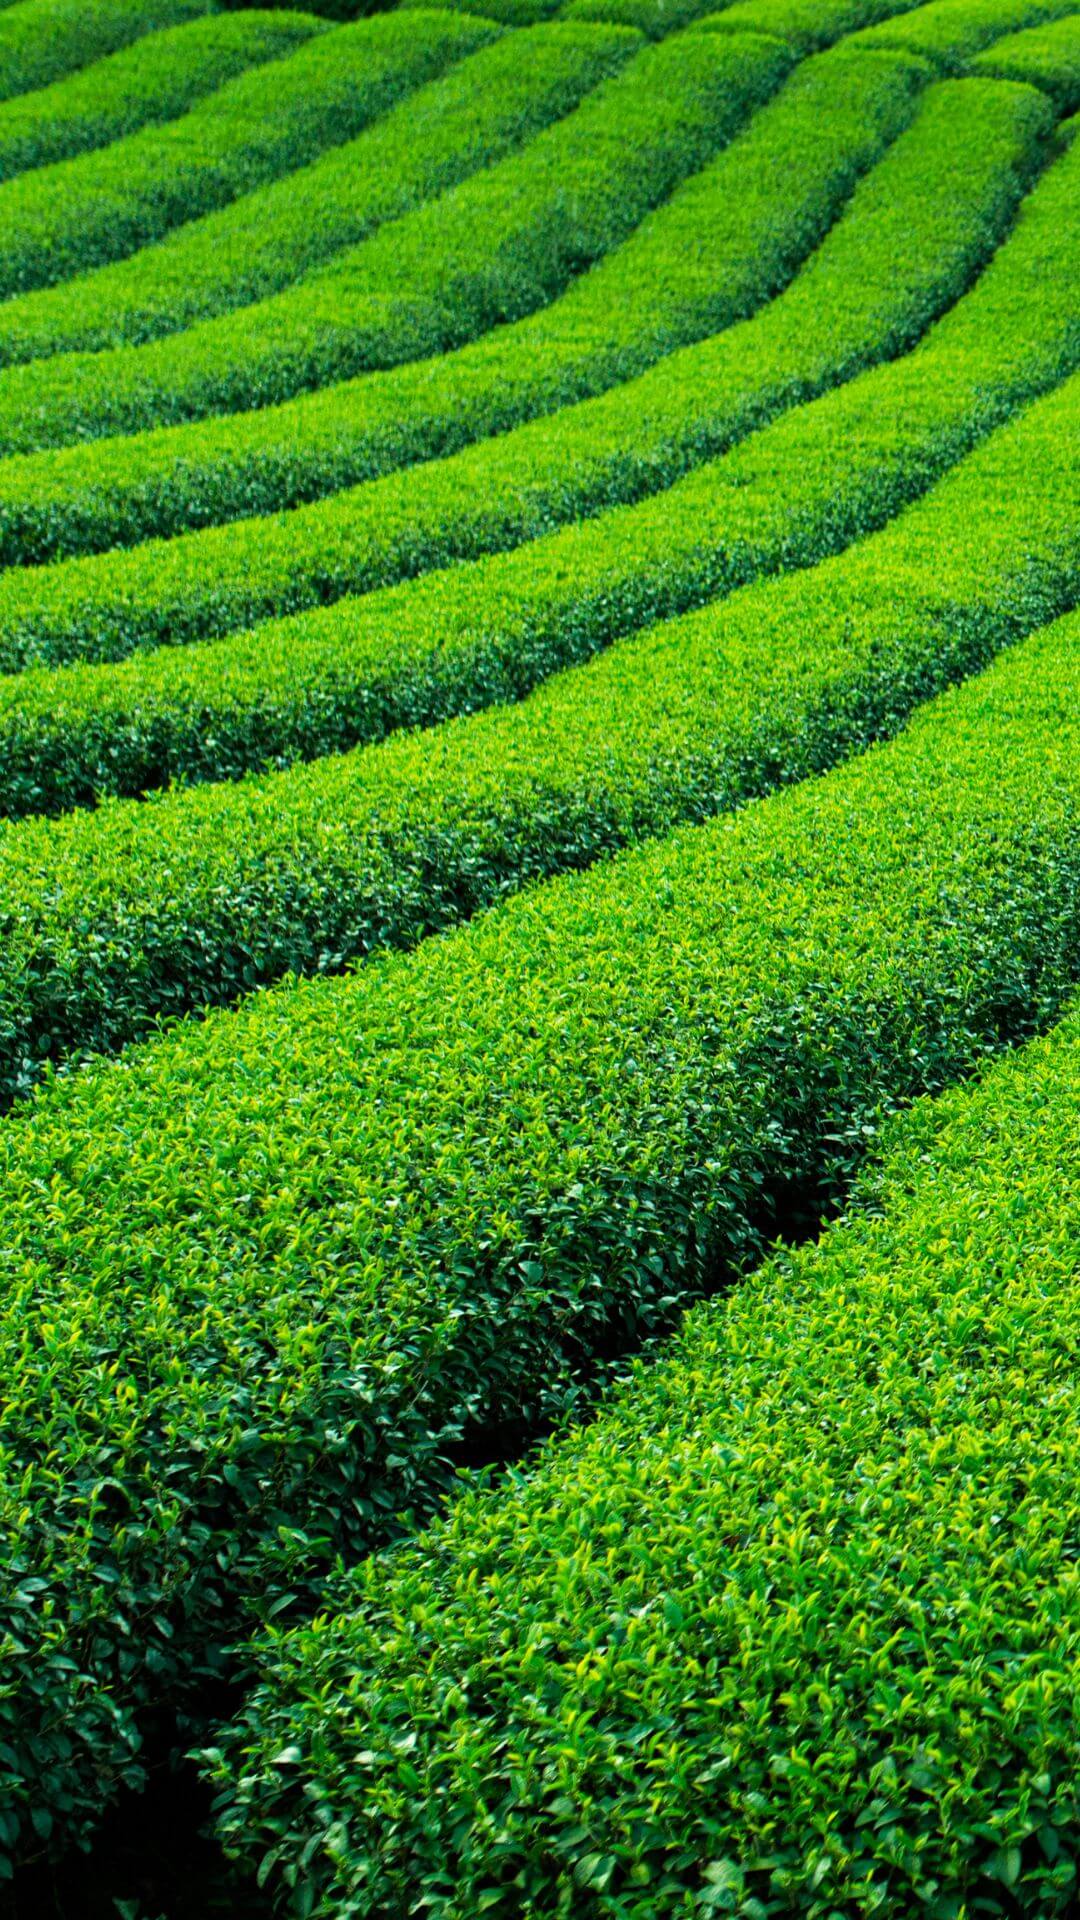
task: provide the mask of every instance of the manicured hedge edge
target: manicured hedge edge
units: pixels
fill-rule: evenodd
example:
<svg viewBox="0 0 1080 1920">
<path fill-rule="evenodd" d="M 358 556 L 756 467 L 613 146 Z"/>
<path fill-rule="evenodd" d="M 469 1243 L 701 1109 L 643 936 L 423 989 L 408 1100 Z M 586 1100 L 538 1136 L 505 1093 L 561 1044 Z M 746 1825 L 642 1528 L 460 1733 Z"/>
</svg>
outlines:
<svg viewBox="0 0 1080 1920">
<path fill-rule="evenodd" d="M 802 401 L 864 366 L 907 349 L 939 311 L 962 292 L 1003 234 L 1045 149 L 1050 110 L 1035 91 L 964 81 L 930 89 L 910 127 L 857 189 L 849 209 L 792 285 L 756 319 L 673 357 L 629 385 L 435 463 L 350 491 L 282 518 L 247 521 L 40 574 L 16 575 L 0 584 L 0 663 L 9 670 L 30 663 L 60 664 L 78 657 L 114 659 L 143 646 L 195 640 L 527 540 L 572 520 L 657 490 L 793 401 Z M 40 525 L 23 463 L 17 535 L 0 507 L 0 558 L 24 551 Z M 1066 253 L 1073 207 L 1054 175 L 1054 204 L 1066 200 L 1054 228 Z M 111 490 L 104 498 L 108 524 L 94 530 L 100 544 L 116 526 L 117 502 Z"/>
<path fill-rule="evenodd" d="M 730 24 L 732 31 L 760 31 L 777 35 L 804 53 L 820 50 L 879 16 L 916 4 L 916 0 L 851 0 L 743 0 L 737 5 L 710 10 L 707 0 L 567 0 L 561 9 L 562 18 L 617 20 L 635 26 L 653 37 L 662 37 L 674 27 L 693 22 L 709 29 Z"/>
<path fill-rule="evenodd" d="M 426 456 L 442 454 L 632 376 L 666 353 L 739 320 L 781 290 L 830 225 L 860 177 L 913 113 L 920 68 L 889 55 L 849 57 L 840 49 L 803 65 L 718 158 L 683 183 L 633 234 L 538 315 L 495 331 L 444 359 L 407 365 L 257 412 L 50 452 L 0 464 L 0 547 L 10 560 L 38 560 L 69 546 L 130 542 L 143 535 L 295 504 Z M 780 75 L 769 67 L 769 44 L 732 39 L 725 88 L 733 99 L 751 86 L 758 61 L 764 89 Z"/>
<path fill-rule="evenodd" d="M 464 931 L 336 981 L 275 991 L 61 1084 L 0 1131 L 0 1360 L 8 1386 L 2 1412 L 3 1811 L 6 1831 L 30 1846 L 30 1809 L 68 1835 L 91 1822 L 119 1776 L 139 1777 L 139 1716 L 215 1673 L 247 1622 L 316 1589 L 336 1551 L 365 1551 L 445 1488 L 462 1435 L 495 1440 L 567 1407 L 597 1358 L 665 1323 L 678 1301 L 756 1258 L 780 1217 L 839 1198 L 883 1108 L 939 1085 L 1053 1017 L 1080 970 L 1080 843 L 1075 671 L 1062 698 L 1040 655 L 930 711 L 900 744 L 757 808 L 513 900 Z M 1029 618 L 1053 597 L 1033 573 L 1026 586 Z"/>
<path fill-rule="evenodd" d="M 0 373 L 0 446 L 9 451 L 242 405 L 257 405 L 364 370 L 447 351 L 494 326 L 534 311 L 562 292 L 577 273 L 627 237 L 645 214 L 706 161 L 778 83 L 789 56 L 775 43 L 757 41 L 729 50 L 691 34 L 654 47 L 624 28 L 582 24 L 560 33 L 595 45 L 596 66 L 610 76 L 560 121 L 492 165 L 344 250 L 293 287 L 165 339 L 97 354 L 72 354 Z M 417 14 L 396 22 L 406 34 Z M 18 423 L 28 403 L 35 412 Z"/>
<path fill-rule="evenodd" d="M 1080 16 L 1074 14 L 1051 25 L 1006 38 L 971 63 L 973 71 L 1022 81 L 1042 87 L 1051 97 L 1059 113 L 1075 113 L 1080 107 Z"/>
<path fill-rule="evenodd" d="M 307 44 L 268 64 L 237 76 L 171 123 L 142 130 L 103 148 L 0 184 L 0 217 L 5 238 L 0 260 L 0 296 L 55 282 L 102 262 L 133 252 L 176 226 L 309 162 L 325 148 L 349 139 L 411 89 L 434 76 L 476 43 L 477 25 L 458 15 L 434 9 L 405 17 L 385 15 L 334 30 L 309 16 Z"/>
<path fill-rule="evenodd" d="M 21 4 L 0 10 L 0 100 L 41 87 L 126 46 L 150 32 L 202 16 L 213 10 L 215 0 L 94 0 L 90 6 L 83 0 L 21 0 Z"/>
<path fill-rule="evenodd" d="M 277 56 L 311 34 L 310 20 L 303 12 L 259 9 L 236 17 L 213 15 L 155 33 L 51 85 L 0 104 L 0 181 L 24 170 L 68 158 L 184 112 L 199 99 L 249 67 Z"/>
<path fill-rule="evenodd" d="M 260 1686 L 210 1763 L 222 1788 L 218 1829 L 295 1914 L 573 1915 L 645 1920 L 686 1913 L 764 1915 L 1063 1914 L 1075 1911 L 1080 1822 L 1075 1775 L 1076 1668 L 1080 1659 L 1074 1538 L 1080 1495 L 1077 1274 L 1080 1263 L 1080 1020 L 1074 1006 L 1051 1037 L 888 1126 L 884 1156 L 847 1222 L 802 1251 L 782 1251 L 723 1300 L 695 1309 L 658 1365 L 639 1369 L 592 1427 L 566 1438 L 501 1490 L 467 1496 L 413 1548 L 362 1568 L 336 1599 L 342 1611 L 262 1642 Z M 1044 726 L 1075 709 L 1077 622 L 1024 663 L 1046 677 L 1035 698 L 1017 661 L 1005 670 Z"/>
<path fill-rule="evenodd" d="M 551 672 L 585 659 L 623 633 L 698 605 L 766 571 L 819 559 L 882 523 L 956 460 L 1004 413 L 1075 366 L 1080 339 L 1071 295 L 1056 312 L 1044 288 L 1033 309 L 1048 325 L 1040 342 L 1030 307 L 1023 305 L 1026 363 L 1017 368 L 1017 296 L 1046 257 L 1046 225 L 1034 220 L 1014 238 L 1026 272 L 987 274 L 973 300 L 958 305 L 926 348 L 794 412 L 719 461 L 703 466 L 657 497 L 557 532 L 520 549 L 198 646 L 161 648 L 115 664 L 36 669 L 0 681 L 0 809 L 9 815 L 61 811 L 111 792 L 135 794 L 174 781 L 229 779 L 271 763 L 279 766 L 379 739 L 397 727 L 423 725 L 523 695 Z M 1057 229 L 1050 229 L 1050 257 L 1056 257 Z"/>
<path fill-rule="evenodd" d="M 961 72 L 977 54 L 1000 36 L 1050 21 L 1068 12 L 1074 0 L 930 0 L 930 3 L 894 20 L 886 20 L 856 35 L 852 44 L 901 48 L 931 60 L 943 71 Z"/>
<path fill-rule="evenodd" d="M 80 1050 L 113 1050 L 144 1033 L 158 1018 L 228 1001 L 289 971 L 335 971 L 385 945 L 410 946 L 538 878 L 588 863 L 811 774 L 897 728 L 916 703 L 979 666 L 1025 627 L 1025 581 L 1035 560 L 1056 567 L 1053 601 L 1036 600 L 1036 614 L 1070 603 L 1080 582 L 1080 486 L 1060 454 L 1064 418 L 1055 406 L 1025 422 L 884 532 L 820 568 L 757 588 L 626 641 L 586 668 L 556 677 L 524 704 L 231 788 L 210 787 L 9 828 L 0 845 L 0 1101 L 25 1094 L 47 1061 Z M 833 503 L 842 477 L 804 440 L 797 471 L 818 473 L 823 496 Z M 950 555 L 946 598 L 926 598 L 942 549 Z M 998 499 L 1024 499 L 992 534 Z M 785 476 L 772 474 L 767 496 L 785 495 Z"/>
<path fill-rule="evenodd" d="M 585 93 L 635 49 L 626 37 L 557 23 L 514 37 L 485 22 L 471 21 L 456 65 L 407 97 L 359 135 L 288 175 L 170 233 L 154 247 L 57 287 L 40 290 L 0 307 L 0 357 L 13 362 L 78 348 L 104 349 L 170 334 L 197 321 L 269 297 L 391 220 L 501 159 L 578 105 Z"/>
<path fill-rule="evenodd" d="M 829 47 L 844 37 L 877 21 L 907 12 L 918 0 L 861 0 L 736 0 L 733 4 L 708 14 L 696 23 L 702 30 L 726 32 L 758 31 L 775 34 L 805 54 Z M 583 6 L 589 0 L 578 0 Z"/>
<path fill-rule="evenodd" d="M 711 5 L 711 0 L 568 0 L 559 12 L 562 18 L 582 20 L 602 20 L 635 27 L 654 40 L 662 39 L 671 33 L 695 24 Z"/>
<path fill-rule="evenodd" d="M 507 26 L 520 27 L 538 23 L 564 11 L 559 0 L 491 0 L 484 7 L 485 15 Z M 465 12 L 475 11 L 481 0 L 446 0 L 453 9 Z M 398 0 L 398 11 L 410 11 L 424 0 Z"/>
</svg>

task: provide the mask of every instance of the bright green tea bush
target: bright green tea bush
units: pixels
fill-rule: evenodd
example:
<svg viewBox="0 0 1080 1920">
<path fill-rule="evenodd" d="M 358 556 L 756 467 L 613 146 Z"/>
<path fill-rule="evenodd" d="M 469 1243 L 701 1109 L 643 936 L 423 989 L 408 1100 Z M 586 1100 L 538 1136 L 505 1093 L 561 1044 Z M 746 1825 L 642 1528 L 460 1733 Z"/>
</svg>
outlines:
<svg viewBox="0 0 1080 1920">
<path fill-rule="evenodd" d="M 44 86 L 141 38 L 152 30 L 170 27 L 209 13 L 215 0 L 91 0 L 22 0 L 20 5 L 8 5 L 0 13 L 0 100 Z"/>
<path fill-rule="evenodd" d="M 735 0 L 735 4 L 707 14 L 698 24 L 705 30 L 727 32 L 757 31 L 775 34 L 804 53 L 818 51 L 875 22 L 910 11 L 916 0 L 848 0 Z M 589 0 L 575 0 L 579 4 L 589 4 Z"/>
<path fill-rule="evenodd" d="M 1063 1915 L 1075 1910 L 1079 1834 L 1075 1779 L 1078 1461 L 1080 1021 L 1072 1011 L 1058 1030 L 964 1089 L 922 1104 L 888 1128 L 885 1156 L 850 1220 L 806 1250 L 781 1253 L 721 1300 L 694 1310 L 660 1364 L 640 1370 L 591 1428 L 569 1437 L 503 1490 L 466 1498 L 413 1549 L 362 1568 L 338 1599 L 351 1609 L 266 1642 L 263 1680 L 218 1765 L 222 1833 L 267 1869 L 287 1911 L 323 1914 L 455 1916 L 565 1913 L 642 1920 L 677 1914 Z M 1076 701 L 1076 622 L 964 697 L 969 750 L 1031 752 L 1032 731 L 1054 730 Z M 962 789 L 958 845 L 976 825 Z M 1000 698 L 1019 688 L 1020 726 Z M 933 805 L 914 779 L 916 814 Z"/>
<path fill-rule="evenodd" d="M 521 0 L 362 12 L 378 1 L 0 0 L 0 1910 L 246 1912 L 259 1891 L 217 1879 L 198 1796 L 212 1786 L 220 1843 L 293 1920 L 979 1920 L 1064 1920 L 1080 1911 L 1075 1279 L 1080 1271 L 1080 145 L 1078 0 Z M 175 1818 L 167 1863 L 144 1788 Z"/>
<path fill-rule="evenodd" d="M 634 27 L 643 32 L 651 39 L 660 39 L 697 21 L 710 8 L 711 0 L 568 0 L 560 10 L 561 18 L 582 20 L 604 20 Z"/>
<path fill-rule="evenodd" d="M 5 1562 L 2 1719 L 11 1819 L 45 1808 L 68 1833 L 93 1819 L 119 1777 L 138 1777 L 138 1714 L 215 1672 L 243 1622 L 317 1582 L 337 1549 L 364 1550 L 446 1485 L 454 1442 L 558 1411 L 600 1354 L 663 1323 L 677 1301 L 757 1256 L 781 1209 L 823 1206 L 841 1195 L 883 1108 L 935 1087 L 1053 1017 L 1080 970 L 1080 802 L 1075 645 L 1066 635 L 928 709 L 899 743 L 756 808 L 522 897 L 413 955 L 375 961 L 349 979 L 279 989 L 57 1085 L 0 1133 L 0 1357 L 9 1386 L 0 1417 Z M 1013 615 L 1028 622 L 1055 604 L 1064 549 L 1051 505 L 1029 520 L 1032 558 Z M 954 586 L 946 557 L 923 593 L 944 611 Z M 999 492 L 985 513 L 988 548 L 1011 515 Z M 1060 433 L 1049 451 L 1065 477 L 1070 463 Z"/>
<path fill-rule="evenodd" d="M 48 86 L 0 103 L 0 179 L 106 144 L 151 123 L 164 122 L 186 111 L 199 99 L 249 67 L 279 56 L 312 34 L 311 17 L 299 12 L 258 10 L 230 16 L 213 15 L 149 35 L 134 44 Z"/>
<path fill-rule="evenodd" d="M 692 34 L 626 57 L 642 44 L 628 29 L 585 24 L 561 32 L 612 75 L 563 119 L 496 163 L 346 249 L 294 287 L 165 339 L 101 354 L 72 354 L 0 373 L 0 443 L 7 451 L 242 405 L 258 405 L 362 370 L 445 351 L 498 324 L 544 307 L 580 271 L 628 236 L 644 214 L 705 161 L 776 85 L 789 56 L 775 43 L 726 46 Z M 416 13 L 394 18 L 397 32 L 410 33 Z"/>
<path fill-rule="evenodd" d="M 973 70 L 1038 85 L 1050 95 L 1059 113 L 1075 113 L 1080 107 L 1080 15 L 1075 13 L 1050 25 L 1007 37 L 972 63 Z"/>
<path fill-rule="evenodd" d="M 539 313 L 489 334 L 452 355 L 375 374 L 259 412 L 70 448 L 0 464 L 0 551 L 8 561 L 44 559 L 59 551 L 130 542 L 141 536 L 292 504 L 507 429 L 632 376 L 674 349 L 733 323 L 780 291 L 838 214 L 858 180 L 913 117 L 925 69 L 902 55 L 848 55 L 838 49 L 804 64 L 718 158 L 685 181 L 633 234 Z M 724 96 L 752 105 L 757 86 L 775 86 L 783 67 L 774 43 L 729 39 Z M 24 420 L 22 438 L 32 438 L 37 428 Z"/>
<path fill-rule="evenodd" d="M 10 828 L 0 840 L 0 1101 L 25 1093 L 51 1057 L 127 1044 L 161 1017 L 227 1001 L 288 971 L 334 971 L 384 945 L 410 946 L 537 878 L 589 862 L 818 771 L 897 728 L 916 702 L 979 666 L 1024 628 L 1024 581 L 1035 558 L 1058 556 L 1060 606 L 1073 598 L 1072 532 L 1080 495 L 1051 449 L 1073 416 L 1052 402 L 882 533 L 822 566 L 628 638 L 590 665 L 555 677 L 521 705 L 232 787 L 215 785 Z M 813 474 L 829 510 L 851 480 L 803 437 L 797 471 Z M 1006 516 L 994 545 L 986 524 L 998 496 L 1042 464 L 1048 491 L 1028 485 L 1024 513 Z M 952 558 L 945 606 L 926 599 L 923 582 L 943 546 Z M 786 495 L 785 477 L 770 472 L 765 499 Z M 1039 499 L 1049 532 L 1031 531 Z"/>
<path fill-rule="evenodd" d="M 539 539 L 525 548 L 196 646 L 162 648 L 114 664 L 38 669 L 0 681 L 0 810 L 10 815 L 66 809 L 108 793 L 134 793 L 175 781 L 231 779 L 249 769 L 315 757 L 379 738 L 398 726 L 423 725 L 525 694 L 549 673 L 587 658 L 621 634 L 703 603 L 763 571 L 816 560 L 887 519 L 1008 410 L 1076 365 L 1078 314 L 1065 279 L 1059 307 L 1045 288 L 1034 305 L 1046 331 L 1032 322 L 1032 276 L 1070 235 L 1070 225 L 1035 217 L 1016 231 L 1017 272 L 988 273 L 916 355 L 876 371 L 786 418 L 723 459 L 694 470 L 666 493 Z M 1017 322 L 1025 327 L 1023 354 L 1017 353 Z"/>
<path fill-rule="evenodd" d="M 576 28 L 556 23 L 485 47 L 497 30 L 475 20 L 473 45 L 481 49 L 405 99 L 358 137 L 321 155 L 309 165 L 173 231 L 154 248 L 55 287 L 34 292 L 0 307 L 0 356 L 13 361 L 81 347 L 104 348 L 171 333 L 197 320 L 275 293 L 379 226 L 500 159 L 577 105 L 591 86 L 633 52 L 634 42 L 592 27 Z"/>
<path fill-rule="evenodd" d="M 616 20 L 636 27 L 657 38 L 694 20 L 708 28 L 730 25 L 731 31 L 760 31 L 780 36 L 804 53 L 822 49 L 867 22 L 914 4 L 916 0 L 744 0 L 738 5 L 710 11 L 711 0 L 567 0 L 560 10 L 563 17 Z M 403 0 L 403 4 L 415 4 L 419 0 Z"/>
<path fill-rule="evenodd" d="M 433 464 L 336 497 L 283 519 L 255 521 L 0 583 L 0 664 L 118 657 L 140 646 L 197 639 L 534 537 L 557 525 L 661 488 L 781 408 L 906 347 L 968 283 L 1014 214 L 1023 187 L 1044 152 L 1049 112 L 1041 96 L 1026 89 L 952 81 L 930 91 L 912 126 L 857 189 L 849 209 L 792 285 L 751 322 L 677 355 L 624 387 Z M 13 559 L 43 545 L 57 523 L 56 458 L 17 463 L 5 490 L 0 468 L 0 555 Z M 1032 257 L 1031 228 L 1047 222 L 1065 261 L 1080 255 L 1080 235 L 1074 236 L 1080 157 L 1055 171 L 1038 197 L 1050 199 L 1006 254 Z M 83 511 L 75 524 L 102 545 L 117 533 L 118 492 L 111 488 L 87 504 L 104 509 L 100 524 Z M 1037 331 L 1059 333 L 1062 292 L 1026 330 L 1025 371 L 1035 370 Z M 35 501 L 31 481 L 41 470 L 52 485 Z"/>
<path fill-rule="evenodd" d="M 485 17 L 513 27 L 523 27 L 541 22 L 563 11 L 559 0 L 491 0 L 491 4 L 484 7 Z M 475 10 L 474 0 L 448 0 L 448 4 L 453 8 L 465 12 Z M 423 0 L 399 0 L 399 10 L 406 11 L 423 4 Z"/>
<path fill-rule="evenodd" d="M 0 295 L 48 284 L 146 245 L 173 227 L 308 162 L 325 147 L 348 140 L 410 89 L 435 75 L 476 42 L 476 29 L 462 16 L 432 10 L 404 17 L 384 15 L 329 31 L 312 16 L 307 43 L 280 59 L 238 76 L 168 125 L 147 128 L 103 148 L 0 184 L 0 219 L 5 239 L 0 258 Z"/>
<path fill-rule="evenodd" d="M 855 35 L 851 44 L 900 47 L 931 60 L 946 71 L 960 71 L 978 53 L 999 37 L 1053 20 L 1070 11 L 1074 0 L 931 0 L 908 14 L 883 21 Z"/>
</svg>

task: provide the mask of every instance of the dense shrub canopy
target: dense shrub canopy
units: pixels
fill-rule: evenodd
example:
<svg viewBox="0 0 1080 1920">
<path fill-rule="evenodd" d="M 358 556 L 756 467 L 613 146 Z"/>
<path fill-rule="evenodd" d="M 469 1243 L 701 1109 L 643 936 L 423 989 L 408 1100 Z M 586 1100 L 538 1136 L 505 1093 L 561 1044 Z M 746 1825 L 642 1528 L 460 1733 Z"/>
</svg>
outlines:
<svg viewBox="0 0 1080 1920">
<path fill-rule="evenodd" d="M 213 1793 L 216 1842 L 294 1920 L 690 1920 L 715 1913 L 829 1920 L 1037 1920 L 1076 1908 L 1077 1453 L 1072 1432 L 1080 904 L 1080 11 L 1061 0 L 569 0 L 235 7 L 210 0 L 0 0 L 0 1865 L 17 1915 L 108 1814 L 129 1835 L 170 1747 Z M 154 1864 L 102 1898 L 126 1917 L 182 1899 Z"/>
</svg>

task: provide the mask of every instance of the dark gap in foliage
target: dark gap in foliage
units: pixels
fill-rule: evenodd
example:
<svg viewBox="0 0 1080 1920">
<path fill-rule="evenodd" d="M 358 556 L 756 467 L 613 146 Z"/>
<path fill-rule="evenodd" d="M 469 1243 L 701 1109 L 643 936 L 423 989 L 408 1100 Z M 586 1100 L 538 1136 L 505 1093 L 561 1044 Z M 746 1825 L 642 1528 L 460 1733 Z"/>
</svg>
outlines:
<svg viewBox="0 0 1080 1920">
<path fill-rule="evenodd" d="M 599 1398 L 625 1370 L 630 1361 L 650 1361 L 659 1356 L 687 1308 L 703 1298 L 711 1298 L 737 1284 L 743 1276 L 719 1261 L 711 1274 L 691 1291 L 651 1305 L 647 1332 L 642 1332 L 641 1322 L 616 1318 L 584 1348 L 570 1354 L 564 1412 L 531 1419 L 526 1415 L 466 1430 L 458 1441 L 442 1449 L 446 1458 L 458 1472 L 491 1476 L 512 1466 L 520 1466 L 568 1420 L 590 1419 Z M 749 1223 L 756 1244 L 764 1249 L 779 1242 L 794 1248 L 816 1239 L 839 1211 L 836 1201 L 813 1176 L 775 1179 L 762 1189 L 759 1206 Z"/>
<path fill-rule="evenodd" d="M 150 1778 L 144 1792 L 126 1791 L 106 1815 L 90 1852 L 69 1854 L 58 1864 L 43 1863 L 25 1870 L 0 1902 L 4 1920 L 219 1920 L 269 1920 L 271 1906 L 251 1881 L 237 1881 L 209 1829 L 213 1794 L 192 1762 L 177 1758 L 182 1744 L 175 1719 L 163 1715 L 145 1734 Z M 214 1699 L 200 1703 L 208 1721 L 215 1721 L 237 1707 L 238 1693 L 223 1687 Z"/>
<path fill-rule="evenodd" d="M 242 11 L 256 7 L 260 9 L 293 8 L 337 21 L 350 21 L 379 12 L 392 10 L 397 0 L 220 0 L 222 11 Z"/>
</svg>

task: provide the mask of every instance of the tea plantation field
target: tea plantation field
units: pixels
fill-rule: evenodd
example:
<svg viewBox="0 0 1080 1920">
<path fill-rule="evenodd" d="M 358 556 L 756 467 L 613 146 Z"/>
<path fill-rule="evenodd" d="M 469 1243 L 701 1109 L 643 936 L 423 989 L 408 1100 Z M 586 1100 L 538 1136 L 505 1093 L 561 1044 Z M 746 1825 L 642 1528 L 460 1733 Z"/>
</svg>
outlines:
<svg viewBox="0 0 1080 1920">
<path fill-rule="evenodd" d="M 445 0 L 362 14 L 362 0 L 255 6 L 206 0 L 0 0 L 0 1914 L 7 1920 L 865 1920 L 1048 1920 L 1080 1909 L 1080 0 Z"/>
</svg>

